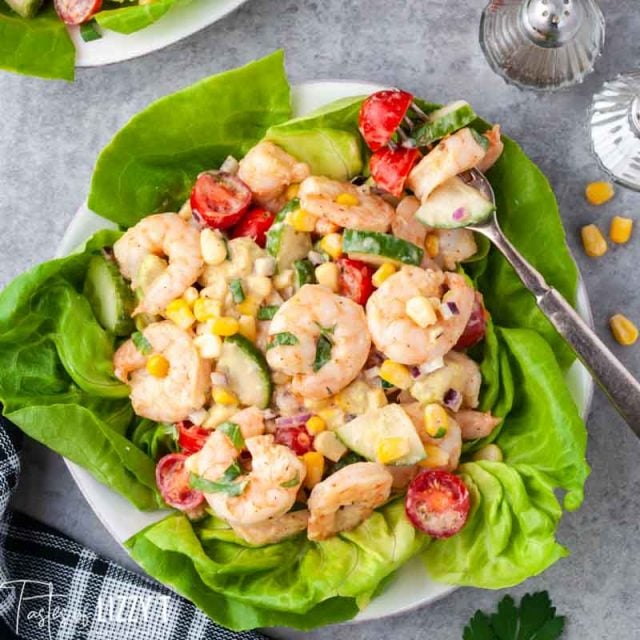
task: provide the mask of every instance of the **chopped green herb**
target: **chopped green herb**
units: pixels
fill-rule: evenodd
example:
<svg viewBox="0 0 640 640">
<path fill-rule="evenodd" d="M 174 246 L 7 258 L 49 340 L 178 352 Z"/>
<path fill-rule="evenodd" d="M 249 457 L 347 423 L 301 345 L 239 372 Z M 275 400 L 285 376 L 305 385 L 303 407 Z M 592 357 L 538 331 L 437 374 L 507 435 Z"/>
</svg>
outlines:
<svg viewBox="0 0 640 640">
<path fill-rule="evenodd" d="M 223 235 L 221 235 L 221 238 L 224 244 L 226 252 L 225 260 L 230 260 L 231 258 L 231 252 L 229 246 L 229 244 L 227 238 Z"/>
<path fill-rule="evenodd" d="M 443 437 L 445 436 L 447 432 L 446 428 L 442 427 L 441 426 L 435 435 L 434 438 L 438 439 Z"/>
<path fill-rule="evenodd" d="M 151 344 L 144 335 L 140 332 L 137 331 L 132 334 L 131 338 L 135 347 L 136 347 L 141 354 L 145 355 L 149 355 L 153 352 L 153 348 Z"/>
<path fill-rule="evenodd" d="M 220 431 L 226 435 L 231 441 L 236 449 L 241 449 L 245 447 L 245 442 L 241 432 L 240 426 L 236 423 L 230 421 L 226 421 L 217 426 L 216 430 Z"/>
<path fill-rule="evenodd" d="M 315 282 L 315 269 L 312 263 L 307 259 L 300 260 L 293 261 L 294 281 L 294 288 L 297 290 L 306 284 L 311 284 Z"/>
<path fill-rule="evenodd" d="M 208 493 L 225 493 L 231 496 L 238 496 L 242 494 L 248 481 L 234 482 L 241 474 L 241 469 L 237 463 L 233 463 L 226 470 L 219 480 L 215 481 L 211 481 L 192 473 L 189 476 L 189 483 L 192 488 Z"/>
<path fill-rule="evenodd" d="M 267 346 L 267 350 L 268 349 L 278 346 L 292 346 L 298 344 L 299 342 L 298 338 L 290 332 L 280 332 L 282 333 L 275 334 Z"/>
<path fill-rule="evenodd" d="M 235 304 L 242 303 L 245 299 L 245 294 L 242 286 L 242 282 L 240 278 L 237 278 L 230 281 L 229 286 L 232 296 L 233 300 Z"/>
<path fill-rule="evenodd" d="M 556 609 L 552 606 L 547 591 L 524 595 L 518 608 L 515 604 L 514 599 L 507 595 L 499 602 L 497 612 L 489 615 L 478 610 L 463 631 L 463 640 L 555 640 L 561 636 L 564 629 L 565 617 L 556 615 Z"/>
<path fill-rule="evenodd" d="M 382 378 L 380 378 L 380 383 L 382 388 L 385 389 L 390 389 L 394 387 L 394 385 L 388 382 Z"/>
<path fill-rule="evenodd" d="M 274 317 L 276 313 L 280 306 L 274 305 L 266 305 L 259 308 L 257 316 L 258 320 L 270 320 Z"/>
<path fill-rule="evenodd" d="M 91 21 L 84 24 L 80 25 L 80 34 L 84 42 L 89 42 L 93 41 L 103 38 L 102 34 L 98 31 L 97 27 L 97 23 L 95 20 L 91 20 Z"/>
<path fill-rule="evenodd" d="M 318 371 L 331 359 L 331 350 L 332 352 L 333 341 L 325 335 L 321 334 L 317 341 L 315 358 L 313 366 L 314 373 Z"/>
<path fill-rule="evenodd" d="M 291 488 L 295 487 L 300 483 L 300 479 L 298 474 L 296 472 L 296 475 L 291 480 L 281 483 L 280 486 L 284 488 Z"/>
<path fill-rule="evenodd" d="M 335 330 L 335 326 L 326 328 L 321 326 L 320 324 L 316 322 L 316 326 L 320 329 L 321 336 L 325 337 L 332 345 L 333 343 L 333 335 Z"/>
</svg>

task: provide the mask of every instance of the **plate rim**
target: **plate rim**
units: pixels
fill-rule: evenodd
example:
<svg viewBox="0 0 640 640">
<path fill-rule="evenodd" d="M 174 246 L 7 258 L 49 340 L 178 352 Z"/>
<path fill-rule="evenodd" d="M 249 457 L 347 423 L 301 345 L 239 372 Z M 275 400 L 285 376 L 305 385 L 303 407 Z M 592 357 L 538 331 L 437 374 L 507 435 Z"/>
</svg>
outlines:
<svg viewBox="0 0 640 640">
<path fill-rule="evenodd" d="M 292 99 L 294 107 L 298 102 L 314 92 L 335 94 L 337 89 L 345 95 L 357 95 L 385 88 L 383 84 L 343 79 L 323 79 L 296 84 L 292 86 Z M 372 606 L 383 598 L 384 594 L 375 599 L 353 619 L 342 624 L 352 624 L 380 619 L 401 614 L 434 603 L 461 587 L 430 581 L 438 586 L 438 591 L 421 599 L 408 602 L 406 606 L 393 607 L 389 610 L 377 613 L 372 612 Z M 85 469 L 67 459 L 63 458 L 77 486 L 98 519 L 116 542 L 130 555 L 124 544 L 124 539 L 114 530 L 95 502 L 91 489 L 84 480 L 88 477 L 97 482 Z M 56 252 L 57 258 L 70 253 L 78 244 L 78 235 L 82 233 L 81 226 L 86 223 L 88 217 L 93 217 L 96 225 L 99 220 L 104 228 L 112 223 L 91 212 L 84 202 L 79 208 L 68 226 Z M 572 365 L 573 374 L 567 373 L 566 376 L 583 379 L 581 385 L 576 391 L 581 397 L 581 407 L 576 396 L 571 393 L 585 423 L 590 412 L 594 391 L 594 382 L 582 364 L 577 361 Z M 578 274 L 576 298 L 578 312 L 592 329 L 594 325 L 591 307 L 582 275 L 577 263 L 572 255 Z M 167 510 L 148 513 L 138 512 L 149 516 L 149 523 L 164 517 Z M 402 565 L 407 566 L 412 562 L 421 562 L 417 556 Z M 105 487 L 116 498 L 125 500 L 109 488 Z"/>
</svg>

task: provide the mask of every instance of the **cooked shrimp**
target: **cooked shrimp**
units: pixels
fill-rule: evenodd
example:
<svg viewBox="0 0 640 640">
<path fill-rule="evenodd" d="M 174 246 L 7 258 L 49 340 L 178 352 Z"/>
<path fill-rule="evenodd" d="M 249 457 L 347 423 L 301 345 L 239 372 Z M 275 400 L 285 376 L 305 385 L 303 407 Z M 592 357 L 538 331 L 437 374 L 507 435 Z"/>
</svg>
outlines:
<svg viewBox="0 0 640 640">
<path fill-rule="evenodd" d="M 289 185 L 300 182 L 311 174 L 307 163 L 300 162 L 272 142 L 262 141 L 250 150 L 244 158 L 239 163 L 238 177 L 248 185 L 253 193 L 255 201 L 262 206 L 276 210 L 280 208 L 282 196 Z"/>
<path fill-rule="evenodd" d="M 287 513 L 279 517 L 266 520 L 253 525 L 242 525 L 235 523 L 231 525 L 234 531 L 248 543 L 259 546 L 276 543 L 282 540 L 293 536 L 305 530 L 307 527 L 309 516 L 309 510 L 301 510 Z"/>
<path fill-rule="evenodd" d="M 262 435 L 246 439 L 245 444 L 252 457 L 252 468 L 250 472 L 238 478 L 238 482 L 246 482 L 245 488 L 239 496 L 233 496 L 223 492 L 205 493 L 205 498 L 217 515 L 233 525 L 251 526 L 272 518 L 277 518 L 289 511 L 295 502 L 297 493 L 305 477 L 306 469 L 304 464 L 290 448 L 274 443 L 273 435 Z M 215 432 L 207 441 L 204 448 L 189 459 L 198 457 L 196 461 L 188 463 L 190 470 L 212 481 L 218 481 L 228 467 L 236 460 L 239 454 L 237 450 L 220 453 L 217 448 L 218 442 L 223 434 L 212 440 L 219 432 Z"/>
<path fill-rule="evenodd" d="M 478 251 L 473 232 L 468 229 L 461 228 L 457 229 L 439 229 L 431 231 L 438 237 L 438 253 L 434 261 L 443 268 L 447 270 L 454 270 L 459 263 L 475 255 Z"/>
<path fill-rule="evenodd" d="M 402 407 L 409 416 L 414 424 L 417 433 L 424 445 L 435 447 L 443 454 L 440 463 L 429 467 L 451 471 L 457 468 L 460 458 L 462 450 L 462 440 L 461 429 L 456 420 L 449 415 L 447 432 L 442 438 L 434 438 L 429 436 L 426 432 L 424 426 L 424 411 L 421 403 L 415 403 L 403 404 Z"/>
<path fill-rule="evenodd" d="M 233 415 L 229 420 L 239 426 L 242 435 L 245 440 L 249 438 L 264 434 L 265 429 L 264 420 L 264 415 L 262 411 L 256 407 L 248 407 Z"/>
<path fill-rule="evenodd" d="M 143 298 L 135 310 L 134 314 L 146 313 L 155 314 L 162 312 L 171 301 L 181 296 L 187 288 L 197 281 L 203 268 L 203 260 L 201 255 L 199 233 L 197 229 L 174 213 L 164 213 L 147 216 L 130 229 L 114 244 L 113 251 L 121 272 L 132 284 L 132 288 L 137 289 L 137 276 L 140 265 L 145 257 L 150 254 L 167 256 L 168 268 L 149 285 Z"/>
<path fill-rule="evenodd" d="M 494 416 L 489 412 L 483 412 L 471 410 L 463 410 L 455 413 L 455 418 L 461 428 L 463 440 L 472 440 L 488 436 L 502 421 L 502 419 Z"/>
<path fill-rule="evenodd" d="M 425 244 L 428 227 L 417 220 L 414 214 L 418 209 L 420 205 L 418 199 L 413 196 L 405 196 L 397 206 L 395 215 L 392 221 L 391 226 L 393 234 L 397 237 L 412 243 L 422 248 Z"/>
<path fill-rule="evenodd" d="M 307 398 L 321 399 L 335 394 L 355 379 L 367 360 L 371 343 L 363 308 L 349 299 L 332 293 L 328 288 L 320 285 L 305 285 L 280 307 L 271 321 L 269 332 L 271 336 L 284 333 L 291 334 L 297 342 L 292 345 L 276 345 L 268 349 L 266 353 L 268 363 L 272 369 L 293 376 L 291 389 L 294 394 Z M 331 342 L 330 356 L 327 362 L 319 367 L 316 363 L 316 351 L 322 334 Z"/>
<path fill-rule="evenodd" d="M 385 467 L 391 475 L 393 479 L 392 486 L 392 490 L 397 492 L 404 491 L 417 474 L 420 469 L 418 465 L 385 465 Z"/>
<path fill-rule="evenodd" d="M 342 531 L 352 529 L 368 518 L 376 508 L 385 503 L 389 497 L 393 478 L 384 465 L 370 462 L 361 462 L 346 466 L 316 485 L 311 492 L 308 501 L 310 516 L 308 526 L 308 537 L 312 540 L 324 540 Z"/>
<path fill-rule="evenodd" d="M 131 339 L 124 343 L 114 354 L 114 363 L 115 375 L 121 380 L 130 385 L 132 406 L 137 415 L 161 422 L 176 422 L 186 419 L 192 413 L 203 407 L 210 384 L 210 361 L 201 358 L 190 334 L 168 321 L 164 321 L 148 325 L 142 333 L 151 346 L 154 354 L 161 354 L 170 362 L 167 377 L 159 378 L 152 375 L 145 368 L 148 357 L 140 352 Z"/>
<path fill-rule="evenodd" d="M 426 270 L 411 266 L 406 266 L 390 277 L 372 294 L 366 305 L 368 326 L 374 343 L 390 360 L 410 365 L 416 365 L 440 358 L 451 350 L 462 334 L 470 317 L 474 300 L 474 291 L 462 276 L 454 273 Z M 440 299 L 444 305 L 449 303 L 457 312 L 446 319 L 442 318 L 427 328 L 420 327 L 406 314 L 406 302 L 416 296 Z"/>
<path fill-rule="evenodd" d="M 490 131 L 485 133 L 484 135 L 489 141 L 489 147 L 483 159 L 478 163 L 477 168 L 483 173 L 493 166 L 503 152 L 504 144 L 501 139 L 500 125 L 496 124 Z"/>
<path fill-rule="evenodd" d="M 378 231 L 383 232 L 389 228 L 394 215 L 393 207 L 379 196 L 366 193 L 361 189 L 348 182 L 344 183 L 324 177 L 317 177 L 313 176 L 303 181 L 298 194 L 302 208 L 318 218 L 323 219 L 340 227 L 362 230 Z M 347 194 L 356 200 L 358 204 L 337 204 L 336 199 L 343 194 Z"/>
<path fill-rule="evenodd" d="M 420 161 L 412 170 L 407 180 L 407 185 L 423 203 L 436 188 L 447 180 L 459 174 L 476 166 L 485 157 L 485 151 L 481 144 L 477 141 L 469 128 L 463 128 L 438 143 L 434 149 L 425 156 Z"/>
</svg>

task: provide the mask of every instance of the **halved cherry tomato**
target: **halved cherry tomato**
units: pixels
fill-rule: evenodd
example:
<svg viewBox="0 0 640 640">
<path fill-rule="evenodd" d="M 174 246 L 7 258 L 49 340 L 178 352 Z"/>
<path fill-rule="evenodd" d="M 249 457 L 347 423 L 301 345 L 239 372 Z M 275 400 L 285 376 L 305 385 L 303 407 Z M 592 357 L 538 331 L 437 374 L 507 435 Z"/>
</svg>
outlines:
<svg viewBox="0 0 640 640">
<path fill-rule="evenodd" d="M 376 151 L 372 156 L 370 160 L 370 172 L 378 187 L 397 197 L 401 196 L 403 191 L 405 182 L 411 171 L 419 159 L 421 154 L 418 149 L 414 148 L 397 147 L 396 148 L 385 147 Z"/>
<path fill-rule="evenodd" d="M 476 297 L 469 320 L 462 334 L 454 348 L 457 349 L 465 349 L 473 346 L 481 341 L 485 337 L 486 327 L 487 313 L 484 307 L 480 296 L 476 294 Z"/>
<path fill-rule="evenodd" d="M 313 436 L 309 433 L 304 425 L 292 427 L 280 427 L 276 430 L 274 440 L 277 443 L 288 447 L 294 451 L 298 456 L 303 455 L 313 449 L 313 444 L 314 440 Z"/>
<path fill-rule="evenodd" d="M 247 213 L 233 229 L 231 232 L 231 238 L 246 237 L 251 237 L 260 247 L 264 248 L 266 244 L 266 235 L 275 218 L 275 214 L 261 208 L 254 208 Z"/>
<path fill-rule="evenodd" d="M 443 470 L 424 470 L 413 479 L 408 488 L 405 504 L 405 511 L 413 526 L 425 533 L 435 538 L 448 538 L 459 532 L 467 521 L 470 508 L 470 501 L 469 492 L 463 481 L 457 476 Z"/>
<path fill-rule="evenodd" d="M 74 25 L 78 25 L 89 21 L 100 9 L 102 5 L 102 0 L 54 0 L 55 9 L 60 18 L 67 24 Z"/>
<path fill-rule="evenodd" d="M 339 268 L 339 290 L 340 294 L 351 299 L 359 304 L 364 305 L 374 290 L 374 287 L 372 282 L 373 270 L 370 266 L 360 261 L 347 258 L 339 258 L 336 262 Z"/>
<path fill-rule="evenodd" d="M 251 202 L 252 194 L 248 186 L 236 176 L 222 171 L 207 171 L 200 174 L 197 179 L 191 194 L 190 202 L 194 218 L 202 224 L 215 229 L 225 229 L 236 224 L 247 210 Z"/>
<path fill-rule="evenodd" d="M 386 145 L 391 139 L 403 119 L 413 100 L 413 96 L 405 91 L 397 90 L 383 90 L 370 95 L 362 104 L 359 115 L 359 129 L 365 141 L 372 151 L 376 151 Z"/>
<path fill-rule="evenodd" d="M 178 453 L 166 455 L 159 460 L 156 467 L 156 483 L 165 502 L 169 505 L 182 511 L 190 511 L 202 504 L 204 497 L 203 493 L 190 487 L 189 482 L 189 474 L 185 467 L 186 455 Z"/>
<path fill-rule="evenodd" d="M 177 423 L 178 431 L 178 443 L 183 452 L 187 454 L 194 454 L 201 450 L 212 431 L 193 425 L 190 421 L 186 420 Z"/>
</svg>

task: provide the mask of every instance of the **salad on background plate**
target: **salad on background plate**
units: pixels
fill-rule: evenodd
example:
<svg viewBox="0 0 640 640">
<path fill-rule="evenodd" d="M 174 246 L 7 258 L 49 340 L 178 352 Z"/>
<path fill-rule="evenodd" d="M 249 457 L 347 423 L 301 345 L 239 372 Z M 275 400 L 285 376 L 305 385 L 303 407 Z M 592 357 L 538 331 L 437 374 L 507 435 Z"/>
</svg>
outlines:
<svg viewBox="0 0 640 640">
<path fill-rule="evenodd" d="M 447 583 L 501 589 L 541 572 L 568 552 L 554 538 L 562 510 L 580 507 L 586 476 L 586 432 L 563 376 L 574 358 L 501 256 L 459 222 L 485 216 L 494 205 L 464 179 L 474 166 L 488 172 L 506 234 L 564 295 L 573 300 L 577 281 L 549 183 L 513 142 L 482 121 L 463 100 L 441 108 L 394 89 L 342 100 L 291 120 L 289 89 L 280 52 L 242 68 L 215 76 L 153 104 L 124 127 L 100 155 L 92 181 L 88 207 L 122 229 L 100 231 L 70 256 L 41 265 L 11 283 L 0 297 L 0 393 L 5 415 L 32 436 L 85 468 L 140 509 L 174 508 L 173 513 L 130 537 L 125 546 L 148 573 L 189 598 L 220 624 L 236 629 L 280 625 L 308 628 L 352 618 L 386 587 L 398 568 L 418 555 L 429 577 Z"/>
</svg>

